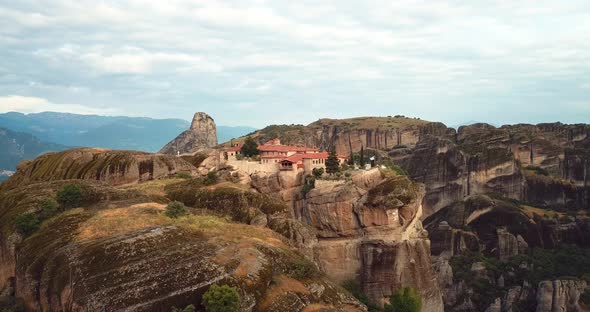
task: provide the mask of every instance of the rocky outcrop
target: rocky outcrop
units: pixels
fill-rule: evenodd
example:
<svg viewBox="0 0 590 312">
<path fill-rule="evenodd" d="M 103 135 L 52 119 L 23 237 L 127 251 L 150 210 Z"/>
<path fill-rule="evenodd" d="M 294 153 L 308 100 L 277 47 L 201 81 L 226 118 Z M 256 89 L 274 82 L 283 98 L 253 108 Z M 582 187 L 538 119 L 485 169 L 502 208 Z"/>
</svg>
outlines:
<svg viewBox="0 0 590 312">
<path fill-rule="evenodd" d="M 571 280 L 555 280 L 553 281 L 544 281 L 539 284 L 537 292 L 537 312 L 570 312 L 586 311 L 580 305 L 580 295 L 589 287 L 585 281 Z"/>
<path fill-rule="evenodd" d="M 496 232 L 497 232 L 498 245 L 497 250 L 497 258 L 501 260 L 507 260 L 512 257 L 518 255 L 523 255 L 527 254 L 528 248 L 528 244 L 520 234 L 516 236 L 507 231 L 506 228 L 498 228 Z"/>
<path fill-rule="evenodd" d="M 448 134 L 447 128 L 441 123 L 432 123 L 416 119 L 401 117 L 387 118 L 371 117 L 346 120 L 337 120 L 323 119 L 309 125 L 308 127 L 314 129 L 316 138 L 319 138 L 319 147 L 325 149 L 334 146 L 339 154 L 348 155 L 352 152 L 359 152 L 361 147 L 379 150 L 388 150 L 395 147 L 414 147 L 422 135 L 429 134 L 445 135 Z"/>
<path fill-rule="evenodd" d="M 376 169 L 352 177 L 352 181 L 348 182 L 317 183 L 316 188 L 293 202 L 294 215 L 316 230 L 318 242 L 315 251 L 319 267 L 331 278 L 340 282 L 356 280 L 374 304 L 383 305 L 397 288 L 409 286 L 416 288 L 423 298 L 423 311 L 442 311 L 442 300 L 440 290 L 432 269 L 430 254 L 430 244 L 420 222 L 421 207 L 420 203 L 423 195 L 423 189 L 405 177 L 399 176 L 385 176 Z"/>
<path fill-rule="evenodd" d="M 429 135 L 423 136 L 414 149 L 410 150 L 392 150 L 389 155 L 406 170 L 414 180 L 424 183 L 426 187 L 426 195 L 424 201 L 425 217 L 442 208 L 473 194 L 494 192 L 510 198 L 520 198 L 522 191 L 522 177 L 517 164 L 508 148 L 509 142 L 509 134 L 505 131 L 497 129 L 485 124 L 477 124 L 472 126 L 461 127 L 454 138 Z"/>
<path fill-rule="evenodd" d="M 528 206 L 520 206 L 505 199 L 498 198 L 494 199 L 484 195 L 470 196 L 462 201 L 446 207 L 425 219 L 424 223 L 432 243 L 432 254 L 437 256 L 442 254 L 450 256 L 459 255 L 467 251 L 477 252 L 481 251 L 488 255 L 504 260 L 516 255 L 525 255 L 530 247 L 553 248 L 561 244 L 575 244 L 582 247 L 588 246 L 590 220 L 583 217 L 574 217 L 558 220 L 541 215 L 536 212 L 527 212 Z"/>
<path fill-rule="evenodd" d="M 165 204 L 152 201 L 154 196 L 141 194 L 142 185 L 122 188 L 91 180 L 77 180 L 84 193 L 82 207 L 67 211 L 45 221 L 38 231 L 24 240 L 15 232 L 14 219 L 25 212 L 40 214 L 39 201 L 51 195 L 72 180 L 39 182 L 0 190 L 0 288 L 23 301 L 27 311 L 83 311 L 108 309 L 130 311 L 169 311 L 173 306 L 182 307 L 193 303 L 199 310 L 202 294 L 214 283 L 235 286 L 240 295 L 240 311 L 305 311 L 319 307 L 327 311 L 366 311 L 365 307 L 349 294 L 319 273 L 314 263 L 305 258 L 314 259 L 313 247 L 317 242 L 314 230 L 295 220 L 278 216 L 268 219 L 268 228 L 227 221 L 226 217 L 217 217 L 202 210 L 183 219 L 169 219 L 164 214 Z M 282 202 L 273 203 L 266 200 L 265 195 L 245 193 L 240 199 L 227 192 L 222 192 L 223 201 L 216 201 L 214 214 L 233 216 L 231 209 L 236 203 L 270 213 L 276 210 L 270 206 L 285 206 Z M 198 181 L 171 179 L 159 183 L 175 185 Z M 161 196 L 156 196 L 157 201 L 167 201 Z M 210 202 L 200 194 L 199 199 Z M 203 192 L 214 192 L 204 187 Z"/>
<path fill-rule="evenodd" d="M 286 202 L 290 202 L 294 201 L 296 197 L 300 195 L 300 189 L 303 184 L 303 173 L 299 172 L 279 172 L 275 173 L 259 172 L 250 175 L 250 186 L 259 193 L 276 195 Z"/>
<path fill-rule="evenodd" d="M 173 155 L 182 154 L 191 154 L 203 149 L 212 148 L 217 145 L 217 135 L 215 121 L 208 115 L 205 113 L 199 112 L 194 115 L 190 128 L 182 133 L 177 137 L 163 147 L 160 151 L 160 153 Z"/>
<path fill-rule="evenodd" d="M 33 160 L 23 162 L 19 165 L 18 170 L 9 180 L 2 184 L 2 187 L 11 188 L 30 183 L 48 181 L 65 180 L 70 179 L 103 181 L 113 185 L 118 185 L 141 182 L 170 176 L 179 173 L 196 174 L 196 168 L 181 158 L 165 155 L 152 154 L 135 151 L 120 151 L 101 149 L 82 148 L 56 153 L 45 154 Z"/>
<path fill-rule="evenodd" d="M 53 222 L 50 227 L 60 227 L 61 232 L 38 235 L 28 240 L 18 251 L 16 273 L 17 286 L 16 296 L 24 299 L 28 311 L 56 311 L 61 310 L 76 311 L 99 310 L 106 306 L 115 310 L 138 311 L 164 311 L 172 307 L 198 303 L 203 294 L 211 284 L 228 284 L 238 288 L 241 298 L 241 310 L 248 311 L 255 306 L 258 311 L 283 311 L 297 299 L 300 311 L 313 304 L 322 304 L 333 309 L 350 309 L 363 312 L 364 307 L 337 287 L 314 273 L 312 264 L 301 259 L 295 251 L 280 243 L 280 239 L 268 229 L 249 229 L 249 236 L 239 238 L 244 226 L 214 225 L 234 233 L 222 234 L 211 228 L 199 228 L 198 222 L 188 227 L 182 224 L 154 225 L 138 230 L 124 231 L 115 235 L 109 234 L 105 238 L 86 230 L 96 226 L 87 212 L 77 214 L 70 214 Z M 288 296 L 277 302 L 271 298 Z M 280 285 L 280 280 L 290 281 L 285 285 Z M 295 296 L 289 300 L 288 292 Z M 91 235 L 90 239 L 85 239 L 84 235 Z"/>
<path fill-rule="evenodd" d="M 313 146 L 326 150 L 334 146 L 339 154 L 348 155 L 352 152 L 359 152 L 361 147 L 379 150 L 386 150 L 396 147 L 413 147 L 423 135 L 449 135 L 452 131 L 441 123 L 430 122 L 414 118 L 409 118 L 402 116 L 392 117 L 364 117 L 345 119 L 321 119 L 306 126 L 300 125 L 272 125 L 258 131 L 251 136 L 262 143 L 275 138 L 279 138 L 285 144 Z"/>
</svg>

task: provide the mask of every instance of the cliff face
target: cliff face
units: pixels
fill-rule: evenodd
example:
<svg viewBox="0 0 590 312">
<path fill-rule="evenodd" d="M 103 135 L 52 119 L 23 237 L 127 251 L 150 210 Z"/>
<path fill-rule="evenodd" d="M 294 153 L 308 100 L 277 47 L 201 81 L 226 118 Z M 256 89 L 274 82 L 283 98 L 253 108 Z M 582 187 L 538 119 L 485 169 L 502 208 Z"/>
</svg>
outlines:
<svg viewBox="0 0 590 312">
<path fill-rule="evenodd" d="M 199 112 L 194 115 L 190 128 L 182 133 L 177 137 L 162 148 L 159 153 L 175 155 L 180 154 L 189 154 L 194 153 L 202 149 L 212 148 L 217 145 L 217 135 L 216 126 L 214 120 L 208 115 L 205 113 Z"/>
<path fill-rule="evenodd" d="M 45 154 L 33 160 L 23 162 L 19 165 L 18 170 L 11 179 L 1 186 L 8 188 L 34 182 L 74 179 L 103 181 L 115 185 L 141 182 L 170 176 L 179 173 L 196 174 L 196 168 L 191 164 L 180 158 L 164 155 L 157 155 L 134 151 L 119 151 L 100 149 L 81 148 L 57 153 Z"/>
<path fill-rule="evenodd" d="M 564 280 L 555 280 L 553 281 L 545 281 L 539 284 L 537 295 L 537 301 L 538 305 L 536 311 L 541 312 L 575 311 L 582 311 L 587 310 L 580 307 L 580 296 L 588 287 L 586 281 Z"/>
<path fill-rule="evenodd" d="M 239 185 L 227 181 L 204 188 L 202 179 L 164 178 L 146 181 L 128 173 L 115 177 L 109 168 L 131 167 L 145 158 L 178 160 L 177 166 L 185 163 L 179 158 L 159 155 L 118 153 L 110 151 L 78 150 L 71 154 L 47 155 L 22 166 L 18 173 L 0 189 L 0 293 L 3 305 L 5 295 L 22 300 L 26 311 L 94 311 L 102 309 L 132 311 L 168 311 L 174 306 L 183 307 L 191 303 L 201 309 L 201 297 L 213 283 L 226 284 L 236 288 L 240 296 L 240 311 L 300 311 L 314 309 L 329 311 L 367 311 L 362 304 L 319 272 L 314 263 L 306 259 L 309 244 L 314 244 L 313 230 L 293 219 L 287 219 L 280 215 L 285 206 L 282 202 L 270 202 L 260 194 L 248 192 Z M 56 192 L 68 183 L 77 183 L 82 189 L 81 207 L 57 212 L 56 216 L 46 219 L 32 235 L 25 237 L 16 229 L 15 219 L 28 212 L 42 219 L 44 212 L 39 204 L 48 197 L 55 197 Z M 197 200 L 210 204 L 188 209 L 189 215 L 178 219 L 166 217 L 164 209 L 173 196 L 168 190 L 183 191 L 174 193 L 189 204 Z"/>
<path fill-rule="evenodd" d="M 510 198 L 547 205 L 559 204 L 577 209 L 588 207 L 588 165 L 589 161 L 587 145 L 589 126 L 581 125 L 563 125 L 553 124 L 505 126 L 498 128 L 485 124 L 476 124 L 459 128 L 457 135 L 422 135 L 414 148 L 395 148 L 389 152 L 390 157 L 407 171 L 414 180 L 425 183 L 427 192 L 424 203 L 425 215 L 428 215 L 452 203 L 474 194 L 494 193 Z M 538 178 L 540 172 L 550 177 Z"/>
<path fill-rule="evenodd" d="M 407 171 L 411 178 L 426 185 L 426 193 L 423 204 L 425 217 L 446 206 L 474 194 L 496 193 L 509 198 L 551 204 L 560 202 L 577 209 L 590 207 L 590 125 L 566 125 L 559 123 L 531 125 L 523 124 L 503 126 L 499 128 L 486 124 L 476 124 L 455 129 L 447 128 L 444 124 L 397 116 L 393 117 L 369 117 L 338 120 L 322 119 L 307 126 L 270 126 L 251 135 L 260 142 L 277 137 L 287 144 L 299 144 L 327 149 L 334 146 L 339 154 L 348 155 L 352 152 L 358 153 L 362 147 L 388 153 L 390 159 Z M 569 182 L 571 186 L 555 183 L 542 185 L 529 178 L 526 173 L 540 170 L 546 175 Z"/>
<path fill-rule="evenodd" d="M 503 131 L 494 131 L 487 133 L 489 129 L 486 124 L 470 127 L 462 127 L 454 139 L 428 135 L 424 137 L 419 141 L 414 149 L 394 149 L 388 154 L 407 171 L 413 179 L 426 185 L 426 196 L 424 202 L 425 216 L 429 215 L 446 206 L 473 194 L 495 192 L 511 198 L 521 198 L 523 180 L 517 164 L 506 146 L 507 134 Z"/>
<path fill-rule="evenodd" d="M 421 187 L 402 176 L 387 176 L 376 169 L 354 175 L 351 181 L 316 181 L 316 187 L 304 195 L 301 190 L 301 183 L 292 185 L 290 196 L 283 196 L 293 208 L 292 215 L 314 230 L 316 239 L 313 243 L 313 255 L 321 270 L 337 282 L 355 281 L 369 297 L 371 301 L 379 305 L 386 303 L 393 292 L 401 287 L 410 286 L 418 290 L 423 299 L 423 311 L 441 311 L 443 306 L 440 291 L 432 270 L 430 259 L 430 245 L 419 219 L 422 212 L 421 203 L 424 191 Z M 253 184 L 257 190 L 272 191 L 272 188 L 261 188 L 261 177 L 252 177 Z"/>
<path fill-rule="evenodd" d="M 556 218 L 544 214 L 543 210 L 524 205 L 517 205 L 506 199 L 495 199 L 482 195 L 476 195 L 442 209 L 425 219 L 424 223 L 432 243 L 432 252 L 434 256 L 445 255 L 450 256 L 463 254 L 467 251 L 480 252 L 504 260 L 513 256 L 527 254 L 528 249 L 533 247 L 546 248 L 554 248 L 562 244 L 572 244 L 584 247 L 590 246 L 590 236 L 585 233 L 590 225 L 589 220 L 583 215 L 568 217 L 563 214 Z"/>
</svg>

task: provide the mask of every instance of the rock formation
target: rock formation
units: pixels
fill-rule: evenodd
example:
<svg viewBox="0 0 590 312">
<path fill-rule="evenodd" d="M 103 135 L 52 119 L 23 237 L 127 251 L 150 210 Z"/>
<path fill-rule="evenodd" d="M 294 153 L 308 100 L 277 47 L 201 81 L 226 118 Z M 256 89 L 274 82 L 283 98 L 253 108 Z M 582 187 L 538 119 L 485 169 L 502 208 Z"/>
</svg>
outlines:
<svg viewBox="0 0 590 312">
<path fill-rule="evenodd" d="M 298 144 L 326 149 L 335 146 L 339 154 L 348 155 L 352 152 L 358 152 L 362 148 L 375 150 L 377 154 L 387 152 L 390 159 L 408 172 L 412 179 L 427 185 L 423 205 L 425 217 L 448 205 L 474 194 L 496 193 L 508 198 L 534 202 L 540 206 L 557 205 L 578 209 L 590 207 L 590 125 L 565 125 L 560 123 L 532 125 L 522 124 L 497 127 L 482 123 L 461 127 L 457 130 L 448 128 L 444 124 L 397 116 L 393 117 L 369 117 L 338 120 L 321 119 L 307 126 L 270 126 L 251 135 L 260 142 L 278 137 L 287 144 Z M 549 176 L 539 179 L 538 169 Z"/>
<path fill-rule="evenodd" d="M 567 280 L 555 280 L 553 281 L 545 281 L 540 283 L 537 292 L 537 312 L 580 311 L 588 311 L 580 307 L 580 295 L 589 287 L 585 281 Z"/>
<path fill-rule="evenodd" d="M 340 283 L 354 280 L 375 304 L 382 305 L 387 302 L 395 290 L 401 287 L 415 287 L 423 298 L 423 311 L 441 311 L 443 306 L 440 290 L 433 273 L 430 255 L 430 244 L 420 223 L 421 205 L 423 189 L 403 176 L 385 176 L 376 169 L 352 176 L 352 181 L 346 182 L 316 181 L 316 187 L 306 194 L 302 192 L 300 179 L 298 185 L 288 178 L 281 178 L 282 173 L 269 176 L 265 174 L 256 174 L 252 176 L 252 184 L 259 191 L 273 193 L 280 189 L 289 190 L 290 194 L 281 193 L 283 199 L 293 207 L 292 215 L 303 223 L 314 229 L 316 240 L 306 239 L 313 247 L 315 259 L 321 269 L 332 279 Z"/>
<path fill-rule="evenodd" d="M 165 155 L 157 155 L 135 151 L 119 151 L 103 149 L 82 148 L 56 153 L 47 153 L 33 160 L 20 163 L 17 171 L 11 179 L 3 184 L 3 187 L 14 187 L 29 183 L 73 179 L 94 180 L 103 181 L 115 185 L 141 182 L 170 176 L 177 173 L 196 174 L 196 168 L 181 158 Z"/>
<path fill-rule="evenodd" d="M 306 254 L 316 242 L 314 231 L 297 220 L 283 218 L 280 213 L 287 208 L 282 201 L 271 201 L 264 195 L 246 191 L 228 181 L 224 182 L 227 188 L 213 186 L 203 187 L 201 179 L 163 179 L 180 168 L 186 168 L 189 173 L 196 168 L 179 157 L 107 150 L 82 149 L 47 155 L 20 166 L 16 175 L 0 188 L 0 294 L 15 297 L 23 302 L 26 311 L 95 311 L 103 309 L 121 311 L 169 311 L 173 306 L 182 307 L 192 303 L 201 311 L 201 296 L 213 283 L 234 286 L 240 295 L 240 311 L 306 311 L 313 310 L 366 312 L 366 307 L 318 271 L 314 263 L 305 258 L 313 258 L 313 252 Z M 63 186 L 74 182 L 82 188 L 80 207 L 62 212 L 44 221 L 34 234 L 25 237 L 15 228 L 15 219 L 26 213 L 45 218 L 40 202 L 55 195 Z M 181 219 L 168 218 L 164 213 L 165 204 L 175 196 L 194 201 L 200 200 L 199 211 Z M 144 179 L 142 162 L 151 162 Z M 148 177 L 161 180 L 152 182 Z M 185 191 L 180 193 L 170 193 L 176 190 Z"/>
<path fill-rule="evenodd" d="M 215 147 L 217 144 L 217 135 L 215 121 L 208 115 L 205 113 L 199 112 L 194 115 L 190 128 L 182 133 L 162 148 L 159 153 L 172 155 L 183 154 L 191 154 L 203 149 Z"/>
</svg>

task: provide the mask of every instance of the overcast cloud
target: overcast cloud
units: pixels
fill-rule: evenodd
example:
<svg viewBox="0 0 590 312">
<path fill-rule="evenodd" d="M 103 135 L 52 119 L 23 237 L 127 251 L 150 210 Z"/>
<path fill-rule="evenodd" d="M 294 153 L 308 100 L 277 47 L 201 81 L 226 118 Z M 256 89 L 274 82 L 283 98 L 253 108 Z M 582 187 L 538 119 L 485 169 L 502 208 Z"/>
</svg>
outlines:
<svg viewBox="0 0 590 312">
<path fill-rule="evenodd" d="M 305 1 L 196 1 L 168 0 L 164 1 L 0 0 L 0 111 L 34 112 L 47 110 L 114 115 L 190 118 L 195 111 L 206 111 L 222 124 L 262 126 L 272 123 L 309 123 L 321 117 L 347 117 L 363 115 L 406 115 L 453 124 L 476 120 L 497 124 L 523 122 L 590 122 L 590 1 L 585 1 Z"/>
</svg>

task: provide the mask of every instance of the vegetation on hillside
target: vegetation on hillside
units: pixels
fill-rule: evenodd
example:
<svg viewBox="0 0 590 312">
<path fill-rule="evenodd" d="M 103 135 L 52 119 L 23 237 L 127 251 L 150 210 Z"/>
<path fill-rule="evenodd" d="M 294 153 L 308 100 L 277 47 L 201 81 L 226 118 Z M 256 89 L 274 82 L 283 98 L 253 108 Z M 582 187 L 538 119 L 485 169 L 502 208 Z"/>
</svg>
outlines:
<svg viewBox="0 0 590 312">
<path fill-rule="evenodd" d="M 452 257 L 450 261 L 455 282 L 464 282 L 470 287 L 474 289 L 473 300 L 478 307 L 487 307 L 496 297 L 502 297 L 511 286 L 522 286 L 525 281 L 530 285 L 538 285 L 540 281 L 560 279 L 587 279 L 590 283 L 590 250 L 571 245 L 560 245 L 553 249 L 533 248 L 528 255 L 518 255 L 504 261 L 475 252 L 468 251 L 461 255 Z M 486 275 L 475 277 L 471 269 L 475 262 L 481 262 L 486 270 Z M 504 281 L 504 287 L 498 287 L 491 281 L 497 281 L 501 276 Z"/>
<path fill-rule="evenodd" d="M 326 172 L 327 173 L 331 175 L 336 173 L 340 171 L 340 166 L 338 158 L 336 153 L 336 149 L 334 147 L 330 149 L 330 151 L 328 157 L 325 162 Z"/>
<path fill-rule="evenodd" d="M 420 312 L 422 304 L 421 299 L 419 295 L 416 290 L 410 287 L 399 288 L 390 298 L 390 303 L 385 305 L 384 312 Z"/>
<path fill-rule="evenodd" d="M 259 155 L 260 151 L 258 149 L 258 145 L 251 137 L 247 137 L 244 142 L 241 148 L 241 154 L 246 157 L 251 157 Z"/>
<path fill-rule="evenodd" d="M 240 297 L 236 289 L 227 285 L 223 285 L 219 286 L 217 284 L 213 284 L 209 289 L 203 296 L 203 304 L 207 312 L 237 312 L 239 308 Z"/>
<path fill-rule="evenodd" d="M 188 213 L 186 208 L 185 205 L 180 202 L 176 201 L 173 201 L 167 205 L 165 212 L 165 215 L 171 218 L 178 218 L 184 216 Z"/>
</svg>

